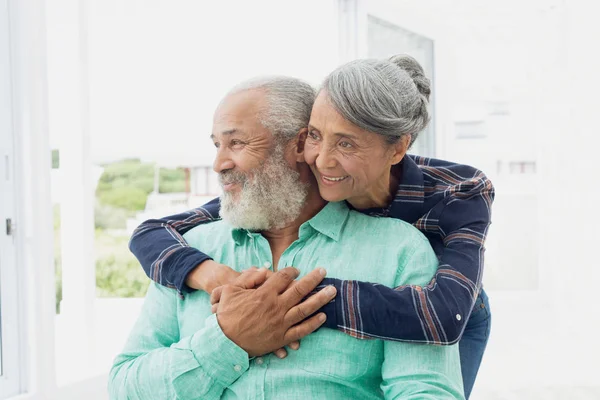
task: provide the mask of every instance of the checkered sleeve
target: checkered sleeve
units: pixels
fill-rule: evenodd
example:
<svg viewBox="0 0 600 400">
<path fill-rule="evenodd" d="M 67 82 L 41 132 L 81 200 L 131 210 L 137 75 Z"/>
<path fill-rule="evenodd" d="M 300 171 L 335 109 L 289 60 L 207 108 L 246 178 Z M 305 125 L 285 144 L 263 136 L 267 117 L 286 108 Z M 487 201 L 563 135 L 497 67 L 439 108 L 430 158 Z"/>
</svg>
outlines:
<svg viewBox="0 0 600 400">
<path fill-rule="evenodd" d="M 129 248 L 138 260 L 148 277 L 159 284 L 168 287 L 176 289 L 181 294 L 192 291 L 185 283 L 187 275 L 199 264 L 211 258 L 207 255 L 196 249 L 189 246 L 182 235 L 198 225 L 218 220 L 220 203 L 218 198 L 202 206 L 182 213 L 158 219 L 151 219 L 144 222 L 134 231 L 129 243 Z"/>
</svg>

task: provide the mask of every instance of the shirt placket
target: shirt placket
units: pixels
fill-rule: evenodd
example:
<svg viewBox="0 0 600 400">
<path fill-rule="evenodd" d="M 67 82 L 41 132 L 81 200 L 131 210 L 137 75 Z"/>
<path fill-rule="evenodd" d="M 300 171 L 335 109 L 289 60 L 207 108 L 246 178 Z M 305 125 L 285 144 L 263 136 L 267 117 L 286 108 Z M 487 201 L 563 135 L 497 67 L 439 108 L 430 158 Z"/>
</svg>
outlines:
<svg viewBox="0 0 600 400">
<path fill-rule="evenodd" d="M 251 398 L 264 400 L 265 398 L 266 377 L 268 370 L 269 365 L 271 361 L 272 354 L 268 354 L 263 356 L 257 357 L 252 361 L 252 368 L 255 375 L 254 379 L 255 385 L 255 395 Z"/>
<path fill-rule="evenodd" d="M 272 255 L 268 241 L 260 234 L 252 233 L 248 232 L 249 240 L 250 240 L 256 262 L 255 266 L 260 268 L 262 267 L 272 269 Z"/>
<path fill-rule="evenodd" d="M 266 376 L 268 371 L 268 367 L 273 356 L 271 353 L 266 355 L 257 357 L 251 360 L 249 372 L 252 376 L 249 382 L 254 382 L 252 395 L 247 398 L 264 400 L 265 398 Z M 259 234 L 248 232 L 249 240 L 250 240 L 257 266 L 272 269 L 272 255 L 268 241 L 263 236 Z"/>
<path fill-rule="evenodd" d="M 282 270 L 280 269 L 291 266 L 300 269 L 297 265 L 295 265 L 296 260 L 296 256 L 303 247 L 305 241 L 298 239 L 289 246 L 283 253 L 280 258 L 278 266 L 278 270 Z"/>
</svg>

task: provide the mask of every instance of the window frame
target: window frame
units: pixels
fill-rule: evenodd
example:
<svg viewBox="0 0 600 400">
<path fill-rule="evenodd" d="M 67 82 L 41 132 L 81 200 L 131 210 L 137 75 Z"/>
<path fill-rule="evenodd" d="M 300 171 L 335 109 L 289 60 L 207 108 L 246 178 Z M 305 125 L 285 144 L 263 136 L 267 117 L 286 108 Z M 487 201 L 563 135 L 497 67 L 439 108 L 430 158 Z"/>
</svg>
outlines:
<svg viewBox="0 0 600 400">
<path fill-rule="evenodd" d="M 8 0 L 0 0 L 0 156 L 0 216 L 0 394 L 0 399 L 16 395 L 21 392 L 21 377 L 20 360 L 22 352 L 21 329 L 21 322 L 19 318 L 20 301 L 18 288 L 19 280 L 19 269 L 17 263 L 17 257 L 16 238 L 14 233 L 15 213 L 15 190 L 14 149 L 13 108 L 11 81 L 11 66 L 9 9 Z M 11 220 L 11 232 L 8 231 L 8 220 Z"/>
</svg>

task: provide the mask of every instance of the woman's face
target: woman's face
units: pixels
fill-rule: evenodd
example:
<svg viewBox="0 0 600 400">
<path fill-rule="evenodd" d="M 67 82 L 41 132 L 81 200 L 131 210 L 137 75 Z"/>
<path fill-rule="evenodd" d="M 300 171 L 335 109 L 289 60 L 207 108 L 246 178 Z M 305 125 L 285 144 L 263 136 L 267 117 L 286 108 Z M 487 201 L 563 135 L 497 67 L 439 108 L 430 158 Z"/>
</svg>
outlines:
<svg viewBox="0 0 600 400">
<path fill-rule="evenodd" d="M 360 128 L 343 118 L 330 103 L 326 91 L 321 91 L 313 106 L 304 148 L 304 158 L 317 179 L 321 196 L 328 201 L 337 201 L 348 200 L 355 208 L 367 208 L 382 205 L 373 203 L 374 199 L 388 198 L 390 191 L 390 174 L 391 166 L 400 162 L 405 153 L 408 140 L 401 140 L 396 144 L 388 144 L 383 136 Z"/>
</svg>

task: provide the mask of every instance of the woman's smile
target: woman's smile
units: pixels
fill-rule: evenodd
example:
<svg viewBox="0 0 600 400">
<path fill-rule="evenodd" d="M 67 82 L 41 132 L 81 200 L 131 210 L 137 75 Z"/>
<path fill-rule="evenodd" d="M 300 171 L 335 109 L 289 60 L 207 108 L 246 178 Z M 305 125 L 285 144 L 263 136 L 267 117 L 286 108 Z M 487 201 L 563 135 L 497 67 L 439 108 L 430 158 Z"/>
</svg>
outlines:
<svg viewBox="0 0 600 400">
<path fill-rule="evenodd" d="M 340 183 L 344 181 L 348 178 L 349 178 L 349 175 L 335 176 L 329 176 L 319 173 L 321 177 L 321 182 L 327 185 L 335 185 Z"/>
</svg>

